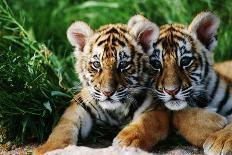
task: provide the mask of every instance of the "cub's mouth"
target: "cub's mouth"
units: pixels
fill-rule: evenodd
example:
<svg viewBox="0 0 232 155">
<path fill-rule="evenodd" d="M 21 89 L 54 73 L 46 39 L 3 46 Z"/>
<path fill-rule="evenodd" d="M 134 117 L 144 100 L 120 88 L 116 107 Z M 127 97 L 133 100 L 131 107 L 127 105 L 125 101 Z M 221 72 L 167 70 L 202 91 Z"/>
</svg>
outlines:
<svg viewBox="0 0 232 155">
<path fill-rule="evenodd" d="M 171 110 L 181 110 L 187 107 L 188 104 L 187 101 L 174 98 L 170 100 L 165 102 L 166 103 L 164 103 L 167 108 Z"/>
<path fill-rule="evenodd" d="M 180 88 L 176 88 L 178 89 L 168 89 L 170 90 L 164 89 L 161 94 L 158 91 L 158 95 L 161 100 L 163 100 L 164 104 L 168 109 L 173 110 L 181 110 L 187 107 L 189 103 L 188 102 L 186 99 L 186 96 L 187 98 L 189 94 L 188 91 L 183 90 Z"/>
<path fill-rule="evenodd" d="M 122 105 L 122 102 L 118 100 L 119 101 L 111 99 L 107 99 L 103 101 L 100 101 L 98 102 L 100 106 L 104 109 L 110 110 L 114 110 L 118 108 Z"/>
</svg>

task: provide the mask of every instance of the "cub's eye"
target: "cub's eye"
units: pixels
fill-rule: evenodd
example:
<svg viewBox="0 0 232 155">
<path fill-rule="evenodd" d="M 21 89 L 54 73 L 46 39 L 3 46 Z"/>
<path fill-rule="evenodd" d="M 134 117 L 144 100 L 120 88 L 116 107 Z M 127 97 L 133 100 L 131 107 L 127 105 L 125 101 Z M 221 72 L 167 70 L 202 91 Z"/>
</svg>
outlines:
<svg viewBox="0 0 232 155">
<path fill-rule="evenodd" d="M 183 67 L 189 67 L 187 66 L 191 65 L 193 58 L 191 57 L 183 57 L 180 62 L 180 66 Z"/>
<path fill-rule="evenodd" d="M 126 61 L 122 61 L 121 63 L 120 61 L 119 68 L 119 69 L 123 70 L 124 69 L 128 69 L 130 67 L 130 63 Z"/>
<path fill-rule="evenodd" d="M 162 68 L 162 65 L 160 61 L 158 60 L 150 60 L 150 63 L 153 68 L 153 69 L 158 70 Z"/>
<path fill-rule="evenodd" d="M 92 64 L 93 68 L 98 69 L 102 68 L 101 67 L 101 65 L 99 61 L 94 61 Z"/>
</svg>

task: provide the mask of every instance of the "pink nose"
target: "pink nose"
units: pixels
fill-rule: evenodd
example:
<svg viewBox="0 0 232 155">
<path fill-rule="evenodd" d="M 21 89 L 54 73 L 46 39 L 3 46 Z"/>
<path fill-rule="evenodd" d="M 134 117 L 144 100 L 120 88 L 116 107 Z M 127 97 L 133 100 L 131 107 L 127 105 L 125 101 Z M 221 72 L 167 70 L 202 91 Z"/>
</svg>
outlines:
<svg viewBox="0 0 232 155">
<path fill-rule="evenodd" d="M 169 89 L 165 89 L 164 87 L 164 91 L 170 95 L 175 95 L 179 92 L 180 88 L 178 87 L 179 88 Z"/>
<path fill-rule="evenodd" d="M 106 96 L 109 97 L 113 95 L 115 93 L 112 91 L 103 91 L 105 92 L 101 92 Z"/>
</svg>

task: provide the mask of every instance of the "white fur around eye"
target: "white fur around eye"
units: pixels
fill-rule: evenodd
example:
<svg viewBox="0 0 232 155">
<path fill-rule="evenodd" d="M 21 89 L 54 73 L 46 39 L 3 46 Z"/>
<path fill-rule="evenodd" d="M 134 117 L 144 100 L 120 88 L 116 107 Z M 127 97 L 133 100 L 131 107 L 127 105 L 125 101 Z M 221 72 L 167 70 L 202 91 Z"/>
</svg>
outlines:
<svg viewBox="0 0 232 155">
<path fill-rule="evenodd" d="M 120 71 L 122 72 L 130 68 L 131 66 L 132 65 L 127 65 L 127 67 L 125 68 L 121 68 Z"/>
<path fill-rule="evenodd" d="M 191 62 L 187 65 L 182 67 L 185 69 L 190 66 L 192 65 L 193 61 L 192 59 Z"/>
<path fill-rule="evenodd" d="M 100 72 L 101 67 L 101 63 L 98 61 L 93 61 L 92 63 L 92 67 L 99 72 Z M 94 63 L 100 63 L 98 64 L 99 66 L 99 67 L 95 65 L 97 64 Z"/>
</svg>

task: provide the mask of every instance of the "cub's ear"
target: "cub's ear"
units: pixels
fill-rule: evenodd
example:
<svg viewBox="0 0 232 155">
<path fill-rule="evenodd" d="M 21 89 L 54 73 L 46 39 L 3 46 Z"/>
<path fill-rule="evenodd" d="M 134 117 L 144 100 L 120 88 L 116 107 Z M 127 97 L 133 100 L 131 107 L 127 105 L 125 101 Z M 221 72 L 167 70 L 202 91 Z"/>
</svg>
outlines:
<svg viewBox="0 0 232 155">
<path fill-rule="evenodd" d="M 146 21 L 150 21 L 143 16 L 141 15 L 135 15 L 131 17 L 128 22 L 128 28 L 130 29 L 136 24 L 139 22 L 144 21 L 142 22 Z"/>
<path fill-rule="evenodd" d="M 70 43 L 77 48 L 82 51 L 85 45 L 88 38 L 93 34 L 93 30 L 85 23 L 80 21 L 76 21 L 78 22 L 75 22 L 68 28 L 67 33 L 67 37 Z"/>
<path fill-rule="evenodd" d="M 140 15 L 135 15 L 137 16 L 134 16 L 129 20 L 128 25 L 129 30 L 132 34 L 137 39 L 138 43 L 140 43 L 143 48 L 143 49 L 146 53 L 150 48 L 154 42 L 156 42 L 159 36 L 159 30 L 158 26 L 150 21 L 144 17 Z"/>
<path fill-rule="evenodd" d="M 202 12 L 195 17 L 192 22 L 188 28 L 189 32 L 196 36 L 199 40 L 207 49 L 211 51 L 217 44 L 217 40 L 216 36 L 217 30 L 219 26 L 220 21 L 218 17 L 212 13 L 210 12 Z"/>
</svg>

